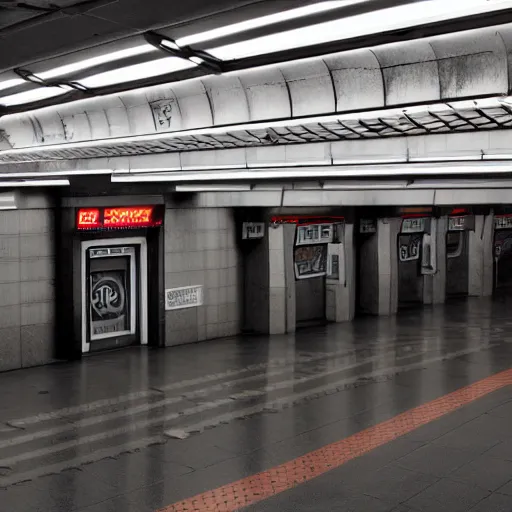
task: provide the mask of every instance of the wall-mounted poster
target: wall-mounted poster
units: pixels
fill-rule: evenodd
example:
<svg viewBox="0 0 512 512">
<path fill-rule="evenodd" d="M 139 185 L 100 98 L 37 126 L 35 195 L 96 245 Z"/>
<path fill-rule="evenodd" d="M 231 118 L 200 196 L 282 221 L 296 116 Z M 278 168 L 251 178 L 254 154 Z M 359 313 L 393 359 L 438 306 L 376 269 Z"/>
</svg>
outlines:
<svg viewBox="0 0 512 512">
<path fill-rule="evenodd" d="M 307 245 L 311 245 L 324 243 L 327 244 L 333 242 L 334 234 L 334 224 L 330 223 L 331 224 L 324 224 L 298 225 L 297 228 L 296 246 Z"/>
<path fill-rule="evenodd" d="M 99 339 L 117 334 L 122 335 L 130 333 L 130 320 L 128 300 L 129 295 L 127 287 L 127 276 L 125 270 L 108 270 L 110 271 L 91 272 L 90 277 L 90 329 L 91 339 Z"/>
<path fill-rule="evenodd" d="M 327 271 L 327 245 L 321 245 L 297 247 L 294 254 L 294 259 L 296 279 L 304 279 L 325 276 Z"/>
</svg>

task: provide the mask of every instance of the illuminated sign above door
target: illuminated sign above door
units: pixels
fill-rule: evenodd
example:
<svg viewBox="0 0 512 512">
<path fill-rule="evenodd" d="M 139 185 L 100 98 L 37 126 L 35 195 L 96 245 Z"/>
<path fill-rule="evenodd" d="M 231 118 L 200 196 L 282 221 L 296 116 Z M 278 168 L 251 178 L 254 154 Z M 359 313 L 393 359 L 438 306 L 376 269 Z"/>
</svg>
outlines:
<svg viewBox="0 0 512 512">
<path fill-rule="evenodd" d="M 137 207 L 89 208 L 83 208 L 78 210 L 76 220 L 76 226 L 78 230 L 127 229 L 155 227 L 161 226 L 163 222 L 163 213 L 161 208 L 153 206 L 135 206 Z"/>
</svg>

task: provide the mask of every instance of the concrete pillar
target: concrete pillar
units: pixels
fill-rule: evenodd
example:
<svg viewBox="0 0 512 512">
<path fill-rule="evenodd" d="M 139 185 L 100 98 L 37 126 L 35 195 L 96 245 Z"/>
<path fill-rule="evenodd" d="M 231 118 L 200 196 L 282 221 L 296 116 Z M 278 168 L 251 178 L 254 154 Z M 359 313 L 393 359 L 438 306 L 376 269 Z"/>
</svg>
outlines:
<svg viewBox="0 0 512 512">
<path fill-rule="evenodd" d="M 480 297 L 487 296 L 491 296 L 493 292 L 493 249 L 494 227 L 494 215 L 491 211 L 491 214 L 486 216 L 480 215 L 475 216 L 475 231 L 469 232 L 469 277 L 468 292 L 470 296 L 476 296 Z"/>
<path fill-rule="evenodd" d="M 343 242 L 345 261 L 344 271 L 345 273 L 345 279 L 341 282 L 337 280 L 326 279 L 326 317 L 328 321 L 338 323 L 352 320 L 355 315 L 355 288 L 356 284 L 355 269 L 354 224 L 345 225 Z"/>
<path fill-rule="evenodd" d="M 446 296 L 446 273 L 447 269 L 446 252 L 446 237 L 448 226 L 448 217 L 445 216 L 438 219 L 432 219 L 432 230 L 431 234 L 433 239 L 435 239 L 436 249 L 436 271 L 434 275 L 426 275 L 424 290 L 430 287 L 430 297 L 426 297 L 424 292 L 424 299 L 431 299 L 429 300 L 424 300 L 424 304 L 440 304 L 445 302 Z"/>
<path fill-rule="evenodd" d="M 286 332 L 286 289 L 285 266 L 284 235 L 284 225 L 278 225 L 269 227 L 268 237 L 269 239 L 269 334 L 282 334 Z"/>
<path fill-rule="evenodd" d="M 398 257 L 397 238 L 400 231 L 401 223 L 401 219 L 397 218 L 378 219 L 377 232 L 378 268 L 378 314 L 384 316 L 393 315 L 397 313 L 398 307 Z"/>
<path fill-rule="evenodd" d="M 296 331 L 296 299 L 294 257 L 294 249 L 296 229 L 296 225 L 283 225 L 284 249 L 285 274 L 286 296 L 285 320 L 286 328 L 286 333 L 292 333 Z"/>
</svg>

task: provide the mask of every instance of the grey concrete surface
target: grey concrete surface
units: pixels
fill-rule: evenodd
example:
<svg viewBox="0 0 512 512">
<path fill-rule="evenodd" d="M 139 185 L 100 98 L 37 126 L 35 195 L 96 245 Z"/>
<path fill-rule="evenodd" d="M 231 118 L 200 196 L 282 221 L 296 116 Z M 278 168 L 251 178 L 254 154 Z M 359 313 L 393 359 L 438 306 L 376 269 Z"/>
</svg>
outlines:
<svg viewBox="0 0 512 512">
<path fill-rule="evenodd" d="M 208 343 L 169 348 L 165 350 L 131 349 L 88 357 L 81 361 L 0 374 L 0 509 L 21 512 L 79 511 L 86 512 L 127 511 L 148 512 L 272 467 L 388 419 L 404 411 L 512 366 L 512 321 L 508 318 L 512 299 L 475 299 L 400 313 L 397 317 L 362 318 L 351 323 L 304 329 L 288 335 L 232 337 Z M 348 510 L 356 512 L 391 511 L 495 511 L 512 504 L 512 391 L 506 387 L 344 465 L 311 482 L 251 507 L 255 510 Z"/>
</svg>

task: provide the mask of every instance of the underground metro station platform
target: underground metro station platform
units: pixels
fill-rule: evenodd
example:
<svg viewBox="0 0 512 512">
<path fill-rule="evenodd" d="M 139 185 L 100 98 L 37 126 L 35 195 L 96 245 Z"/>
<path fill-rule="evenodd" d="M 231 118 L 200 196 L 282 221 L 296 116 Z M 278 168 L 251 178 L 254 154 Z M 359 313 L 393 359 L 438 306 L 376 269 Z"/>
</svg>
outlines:
<svg viewBox="0 0 512 512">
<path fill-rule="evenodd" d="M 0 374 L 0 510 L 24 512 L 78 511 L 82 512 L 289 511 L 398 512 L 509 512 L 512 508 L 512 342 L 511 297 L 474 298 L 416 310 L 407 309 L 392 317 L 358 317 L 354 322 L 311 327 L 286 335 L 231 337 L 204 344 L 175 347 L 164 350 L 137 348 L 102 353 L 77 361 Z"/>
</svg>

